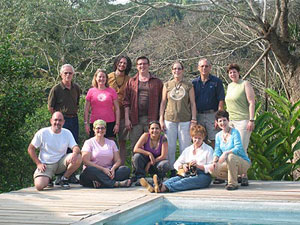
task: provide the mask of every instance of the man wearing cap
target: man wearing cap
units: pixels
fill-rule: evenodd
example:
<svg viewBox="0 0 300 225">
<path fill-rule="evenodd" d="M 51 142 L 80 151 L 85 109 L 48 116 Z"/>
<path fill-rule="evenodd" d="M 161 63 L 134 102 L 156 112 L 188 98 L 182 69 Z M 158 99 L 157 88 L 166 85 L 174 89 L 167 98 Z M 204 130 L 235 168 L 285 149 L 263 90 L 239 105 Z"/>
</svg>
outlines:
<svg viewBox="0 0 300 225">
<path fill-rule="evenodd" d="M 62 79 L 60 84 L 55 85 L 51 90 L 48 99 L 48 108 L 52 115 L 56 111 L 60 111 L 64 116 L 65 122 L 63 127 L 70 130 L 75 139 L 76 143 L 78 143 L 79 129 L 78 117 L 77 114 L 79 105 L 79 101 L 81 92 L 80 87 L 76 83 L 72 82 L 73 77 L 75 72 L 73 66 L 69 64 L 64 64 L 61 68 L 60 75 Z M 73 174 L 70 178 L 70 183 L 79 183 L 78 179 Z M 59 176 L 55 183 L 58 184 L 59 182 Z M 68 149 L 68 153 L 71 153 L 73 151 L 70 149 Z"/>
<path fill-rule="evenodd" d="M 197 120 L 198 124 L 200 124 L 205 127 L 208 137 L 209 143 L 214 149 L 215 143 L 215 136 L 218 131 L 216 128 L 215 119 L 215 113 L 219 110 L 223 110 L 224 106 L 224 101 L 225 97 L 224 88 L 221 79 L 215 76 L 210 74 L 211 68 L 212 66 L 209 60 L 204 58 L 199 60 L 198 65 L 198 69 L 201 75 L 192 81 L 194 87 L 196 104 L 197 112 Z"/>
<path fill-rule="evenodd" d="M 37 166 L 37 168 L 34 174 L 34 185 L 39 192 L 48 186 L 53 186 L 52 181 L 52 177 L 56 174 L 64 173 L 60 180 L 60 184 L 63 189 L 68 189 L 70 188 L 68 180 L 72 173 L 80 167 L 82 160 L 80 149 L 75 141 L 74 137 L 70 131 L 62 127 L 65 121 L 62 112 L 54 112 L 50 120 L 51 127 L 42 128 L 37 132 L 29 145 L 28 150 L 29 155 Z M 72 153 L 67 154 L 67 150 L 68 148 L 72 149 Z M 39 149 L 39 157 L 37 157 L 36 152 L 37 149 Z"/>
</svg>

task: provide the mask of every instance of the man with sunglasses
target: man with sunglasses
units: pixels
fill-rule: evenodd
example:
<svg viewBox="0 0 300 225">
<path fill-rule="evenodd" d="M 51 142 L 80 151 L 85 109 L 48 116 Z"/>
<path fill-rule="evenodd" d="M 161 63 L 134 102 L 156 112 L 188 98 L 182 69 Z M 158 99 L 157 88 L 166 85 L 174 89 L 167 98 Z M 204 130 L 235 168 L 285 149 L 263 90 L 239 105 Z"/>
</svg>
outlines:
<svg viewBox="0 0 300 225">
<path fill-rule="evenodd" d="M 63 127 L 71 131 L 77 144 L 78 144 L 79 128 L 78 118 L 77 114 L 78 110 L 81 91 L 80 87 L 72 81 L 75 71 L 72 65 L 68 64 L 64 64 L 60 70 L 61 82 L 53 87 L 50 92 L 48 99 L 48 108 L 52 115 L 56 111 L 61 111 L 64 117 L 65 122 Z M 69 179 L 69 183 L 79 183 L 78 179 L 73 174 Z M 59 176 L 55 183 L 55 184 L 59 184 Z M 68 149 L 67 153 L 71 153 L 73 151 L 70 149 Z"/>
<path fill-rule="evenodd" d="M 197 112 L 197 120 L 198 124 L 204 126 L 207 132 L 208 140 L 209 144 L 214 148 L 215 144 L 215 136 L 218 131 L 215 122 L 215 113 L 219 110 L 223 110 L 224 106 L 224 101 L 225 97 L 224 88 L 221 79 L 215 76 L 210 74 L 212 66 L 209 60 L 205 58 L 201 58 L 198 63 L 198 69 L 201 75 L 192 81 L 194 87 Z"/>
</svg>

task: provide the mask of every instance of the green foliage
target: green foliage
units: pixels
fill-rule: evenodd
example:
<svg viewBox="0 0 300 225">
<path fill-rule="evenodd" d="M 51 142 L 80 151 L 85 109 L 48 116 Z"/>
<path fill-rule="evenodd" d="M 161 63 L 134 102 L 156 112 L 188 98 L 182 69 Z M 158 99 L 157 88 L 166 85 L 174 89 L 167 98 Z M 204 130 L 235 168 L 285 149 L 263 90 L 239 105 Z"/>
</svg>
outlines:
<svg viewBox="0 0 300 225">
<path fill-rule="evenodd" d="M 32 63 L 21 56 L 14 48 L 14 42 L 9 38 L 5 38 L 4 40 L 0 40 L 0 141 L 0 148 L 2 156 L 0 159 L 0 170 L 2 171 L 0 175 L 0 192 L 12 190 L 24 183 L 24 174 L 28 164 L 27 152 L 25 151 L 24 134 L 22 130 L 26 129 L 26 117 L 32 115 L 35 111 L 35 109 L 41 102 L 40 88 L 33 79 L 33 70 Z"/>
<path fill-rule="evenodd" d="M 300 162 L 294 162 L 294 152 L 300 149 L 300 142 L 297 140 L 300 134 L 300 126 L 299 122 L 300 118 L 300 101 L 292 105 L 286 98 L 279 95 L 274 91 L 268 88 L 266 91 L 273 101 L 273 107 L 274 111 L 270 112 L 265 112 L 257 116 L 255 125 L 257 126 L 251 136 L 251 140 L 248 152 L 252 162 L 252 166 L 249 171 L 249 175 L 252 179 L 271 180 L 293 180 L 293 171 L 299 167 Z"/>
</svg>

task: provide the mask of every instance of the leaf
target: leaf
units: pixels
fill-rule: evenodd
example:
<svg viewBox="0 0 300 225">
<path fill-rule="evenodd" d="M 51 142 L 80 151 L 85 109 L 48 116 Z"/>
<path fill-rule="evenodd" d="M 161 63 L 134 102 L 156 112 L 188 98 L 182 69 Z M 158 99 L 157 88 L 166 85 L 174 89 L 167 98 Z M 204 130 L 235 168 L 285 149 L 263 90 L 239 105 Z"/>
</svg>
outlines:
<svg viewBox="0 0 300 225">
<path fill-rule="evenodd" d="M 296 143 L 292 150 L 294 152 L 298 150 L 300 150 L 300 142 L 297 142 L 297 145 Z"/>
<path fill-rule="evenodd" d="M 277 139 L 276 139 L 270 143 L 267 147 L 265 153 L 266 151 L 266 155 L 267 154 L 274 151 L 274 149 L 278 147 L 278 146 L 282 144 L 286 141 L 287 137 L 281 137 Z"/>
<path fill-rule="evenodd" d="M 288 173 L 288 174 L 292 172 L 291 171 L 293 167 L 294 166 L 290 163 L 285 163 L 287 164 L 284 164 L 280 167 L 275 169 L 271 174 L 272 177 L 276 177 L 280 179 L 282 179 L 283 176 Z"/>
<path fill-rule="evenodd" d="M 272 170 L 272 166 L 268 159 L 264 156 L 260 154 L 256 154 L 256 158 L 255 159 L 256 161 L 260 161 L 260 163 L 266 167 L 267 171 L 271 171 Z"/>
</svg>

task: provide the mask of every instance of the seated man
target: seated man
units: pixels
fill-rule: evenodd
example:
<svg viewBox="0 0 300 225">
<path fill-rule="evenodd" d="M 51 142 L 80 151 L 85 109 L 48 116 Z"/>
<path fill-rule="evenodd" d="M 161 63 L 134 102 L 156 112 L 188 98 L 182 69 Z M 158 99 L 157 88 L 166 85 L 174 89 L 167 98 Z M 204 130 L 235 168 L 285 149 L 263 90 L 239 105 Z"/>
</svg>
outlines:
<svg viewBox="0 0 300 225">
<path fill-rule="evenodd" d="M 70 188 L 68 181 L 69 176 L 80 167 L 82 160 L 80 149 L 77 144 L 71 132 L 63 127 L 65 121 L 62 112 L 55 112 L 50 120 L 51 127 L 42 128 L 36 133 L 28 148 L 28 152 L 30 156 L 37 166 L 37 168 L 34 174 L 34 183 L 37 190 L 40 191 L 49 185 L 49 187 L 52 183 L 52 178 L 55 174 L 59 174 L 65 172 L 61 179 L 60 184 L 64 190 Z M 40 152 L 38 158 L 35 151 L 39 148 Z M 72 153 L 66 154 L 68 148 L 72 149 Z"/>
</svg>

